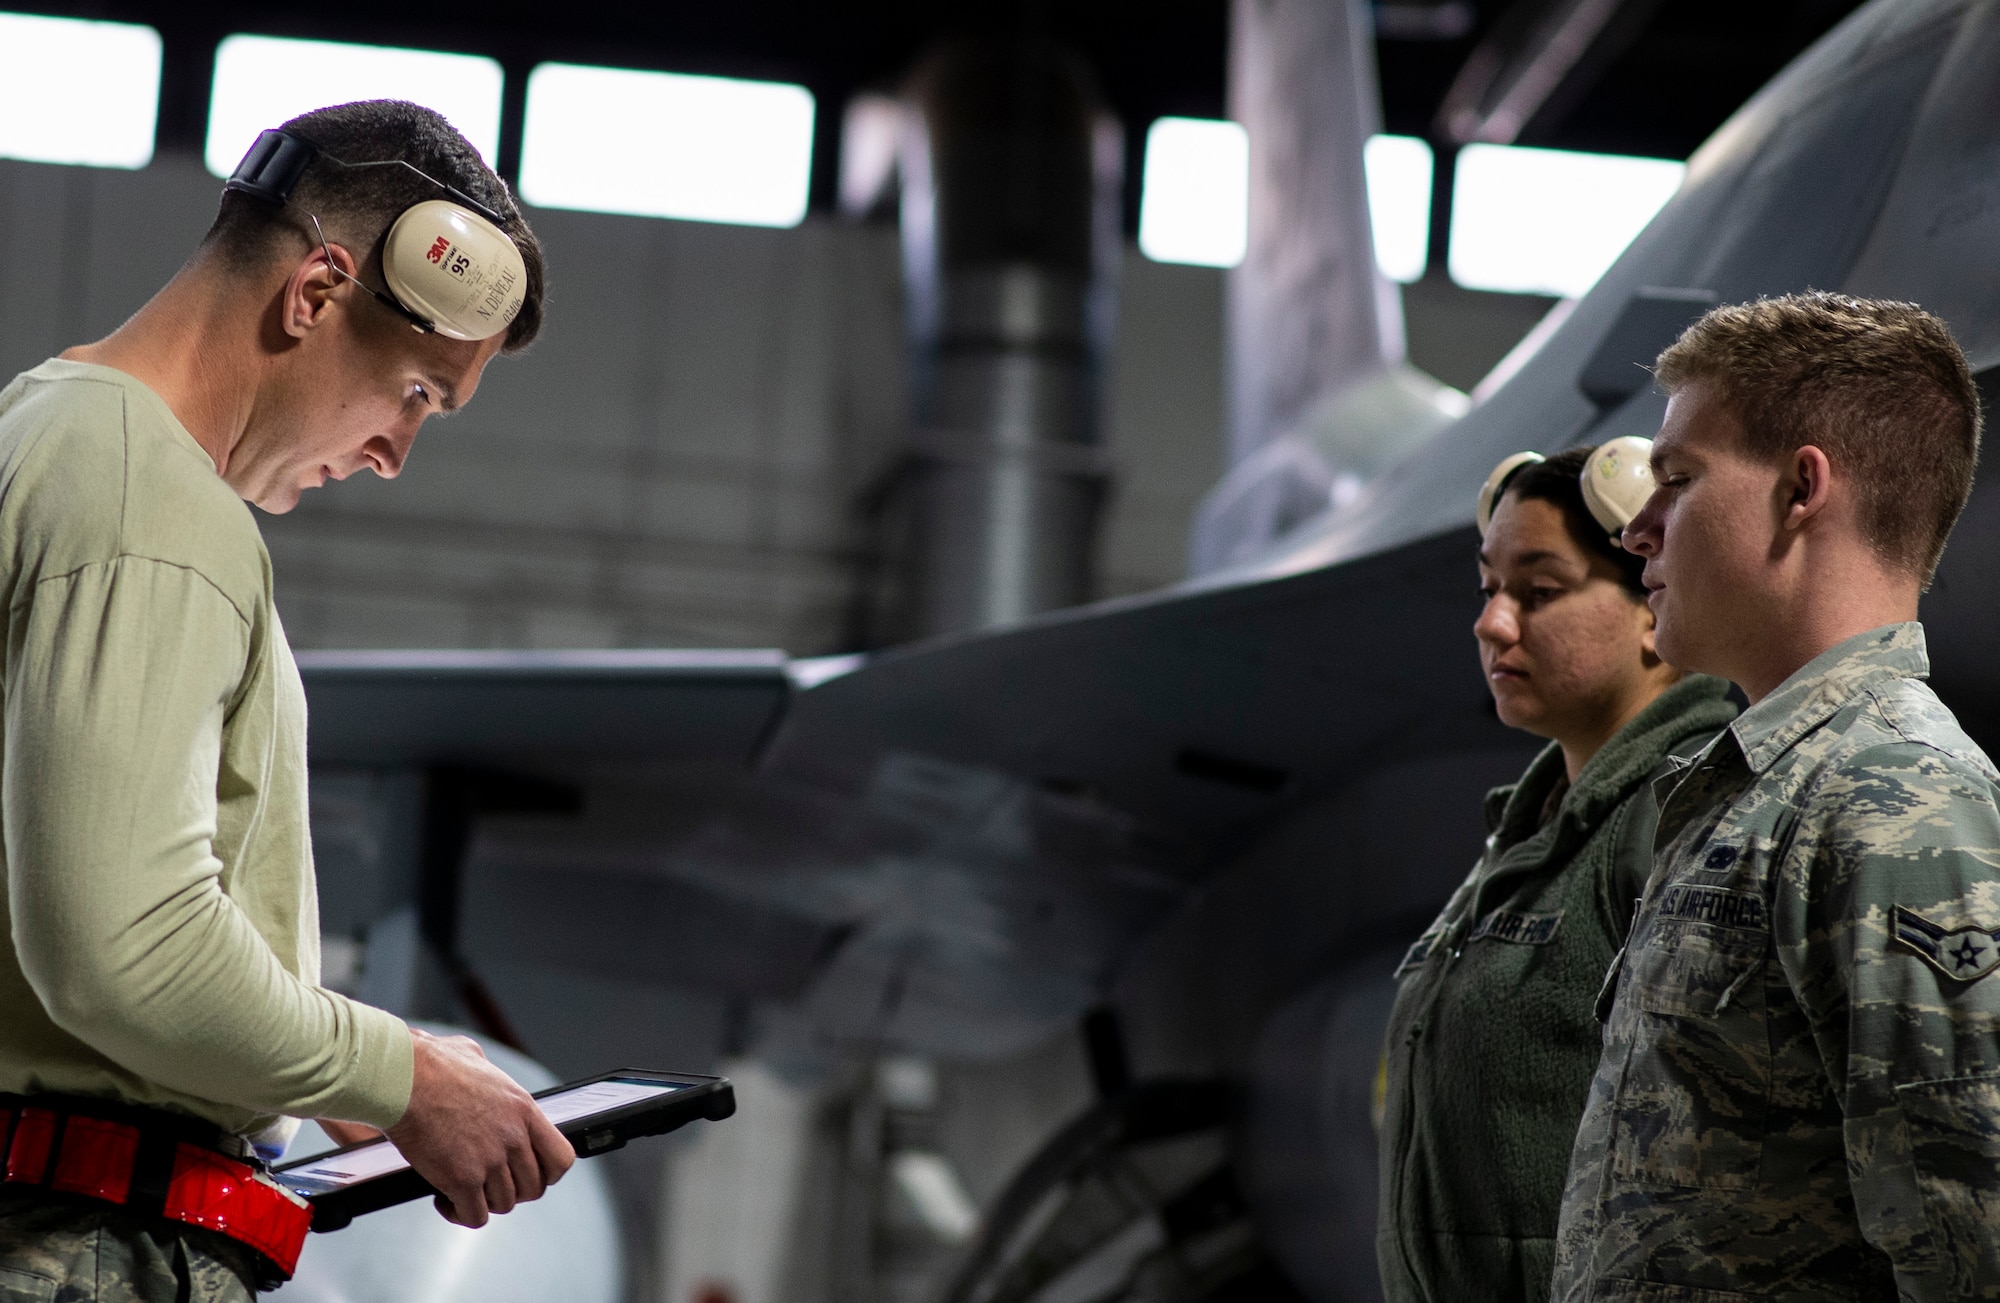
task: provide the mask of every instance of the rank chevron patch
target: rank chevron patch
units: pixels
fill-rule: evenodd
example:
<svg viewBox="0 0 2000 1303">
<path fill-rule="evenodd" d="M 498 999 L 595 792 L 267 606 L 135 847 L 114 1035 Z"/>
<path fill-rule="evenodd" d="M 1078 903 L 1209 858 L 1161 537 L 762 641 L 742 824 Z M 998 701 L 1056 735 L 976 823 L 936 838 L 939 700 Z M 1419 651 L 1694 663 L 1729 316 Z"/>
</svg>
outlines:
<svg viewBox="0 0 2000 1303">
<path fill-rule="evenodd" d="M 1902 906 L 1893 909 L 1894 939 L 1915 951 L 1948 977 L 1963 982 L 1975 981 L 2000 968 L 2000 930 L 1975 927 L 1946 928 Z"/>
</svg>

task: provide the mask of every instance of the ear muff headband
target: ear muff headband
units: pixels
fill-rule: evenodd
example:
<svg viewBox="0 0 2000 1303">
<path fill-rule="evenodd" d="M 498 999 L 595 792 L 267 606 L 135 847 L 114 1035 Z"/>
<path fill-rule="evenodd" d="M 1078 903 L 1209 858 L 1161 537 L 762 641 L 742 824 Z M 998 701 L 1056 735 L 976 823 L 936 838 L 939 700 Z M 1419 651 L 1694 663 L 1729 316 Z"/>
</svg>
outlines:
<svg viewBox="0 0 2000 1303">
<path fill-rule="evenodd" d="M 1519 452 L 1501 461 L 1488 476 L 1479 493 L 1476 505 L 1476 522 L 1482 539 L 1489 530 L 1493 513 L 1512 478 L 1524 468 L 1547 460 L 1543 455 L 1535 452 Z"/>
<path fill-rule="evenodd" d="M 1594 519 L 1616 539 L 1644 506 L 1655 488 L 1650 462 L 1652 441 L 1641 437 L 1626 436 L 1607 441 L 1596 448 L 1586 462 L 1581 475 L 1582 496 Z"/>
<path fill-rule="evenodd" d="M 383 271 L 391 303 L 419 329 L 459 340 L 478 341 L 498 335 L 511 325 L 525 300 L 526 268 L 518 248 L 504 231 L 502 215 L 402 159 L 348 163 L 326 154 L 309 141 L 279 129 L 262 131 L 224 187 L 226 192 L 242 193 L 283 206 L 310 164 L 321 157 L 342 167 L 401 166 L 452 196 L 450 200 L 425 200 L 404 211 L 391 226 L 384 243 Z"/>
</svg>

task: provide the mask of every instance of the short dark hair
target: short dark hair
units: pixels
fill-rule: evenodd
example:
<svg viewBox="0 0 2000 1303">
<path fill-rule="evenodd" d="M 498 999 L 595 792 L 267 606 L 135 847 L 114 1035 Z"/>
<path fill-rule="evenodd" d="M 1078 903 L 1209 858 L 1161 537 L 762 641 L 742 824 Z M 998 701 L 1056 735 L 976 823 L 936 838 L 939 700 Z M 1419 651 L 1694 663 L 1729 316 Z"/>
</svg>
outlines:
<svg viewBox="0 0 2000 1303">
<path fill-rule="evenodd" d="M 316 238 L 303 213 L 317 216 L 330 233 L 336 228 L 365 249 L 361 262 L 379 261 L 383 239 L 397 216 L 421 200 L 450 197 L 408 169 L 397 167 L 352 168 L 339 165 L 400 159 L 502 215 L 502 228 L 518 247 L 526 269 L 526 293 L 520 310 L 507 332 L 505 350 L 526 348 L 541 328 L 546 275 L 542 250 L 506 183 L 486 165 L 474 148 L 442 115 L 416 104 L 394 100 L 370 100 L 322 108 L 291 119 L 282 126 L 318 147 L 324 155 L 308 165 L 285 209 L 241 193 L 227 192 L 201 247 L 240 267 L 263 262 L 289 233 Z"/>
<path fill-rule="evenodd" d="M 1587 554 L 1612 562 L 1621 583 L 1635 599 L 1644 600 L 1647 592 L 1641 578 L 1645 559 L 1624 549 L 1592 516 L 1582 494 L 1581 476 L 1594 446 L 1576 446 L 1539 462 L 1527 465 L 1510 477 L 1501 497 L 1513 496 L 1518 500 L 1541 500 L 1558 507 L 1570 536 Z"/>
<path fill-rule="evenodd" d="M 1670 393 L 1698 381 L 1712 384 L 1716 398 L 1743 426 L 1750 456 L 1775 463 L 1808 444 L 1820 447 L 1856 486 L 1865 537 L 1880 556 L 1929 582 L 1972 486 L 1982 427 L 1979 393 L 1966 360 L 1945 322 L 1915 305 L 1814 291 L 1713 309 L 1657 358 L 1656 379 Z"/>
</svg>

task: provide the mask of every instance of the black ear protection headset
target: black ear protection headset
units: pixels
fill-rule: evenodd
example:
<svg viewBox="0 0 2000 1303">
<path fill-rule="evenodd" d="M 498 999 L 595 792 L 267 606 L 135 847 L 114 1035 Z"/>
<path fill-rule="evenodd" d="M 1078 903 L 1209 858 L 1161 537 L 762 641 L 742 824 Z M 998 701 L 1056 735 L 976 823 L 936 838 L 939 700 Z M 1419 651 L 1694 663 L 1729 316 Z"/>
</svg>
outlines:
<svg viewBox="0 0 2000 1303">
<path fill-rule="evenodd" d="M 518 248 L 506 234 L 502 215 L 402 159 L 350 163 L 333 157 L 302 137 L 278 128 L 262 131 L 223 188 L 284 207 L 313 161 L 322 159 L 344 168 L 403 167 L 451 197 L 417 203 L 399 215 L 385 236 L 382 262 L 389 293 L 378 291 L 331 263 L 332 269 L 406 318 L 416 330 L 471 342 L 490 338 L 509 328 L 526 298 L 526 268 Z M 324 249 L 328 245 L 317 215 L 309 214 Z"/>
</svg>

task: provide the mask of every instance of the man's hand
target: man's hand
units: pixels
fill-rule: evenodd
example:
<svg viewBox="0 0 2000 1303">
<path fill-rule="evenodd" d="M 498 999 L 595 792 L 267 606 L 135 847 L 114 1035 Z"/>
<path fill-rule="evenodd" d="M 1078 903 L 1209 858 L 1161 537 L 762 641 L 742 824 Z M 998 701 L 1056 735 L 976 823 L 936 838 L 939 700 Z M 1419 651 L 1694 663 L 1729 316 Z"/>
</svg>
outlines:
<svg viewBox="0 0 2000 1303">
<path fill-rule="evenodd" d="M 491 1214 L 505 1214 L 517 1204 L 539 1198 L 576 1160 L 573 1148 L 535 1104 L 529 1094 L 486 1060 L 477 1043 L 466 1037 L 439 1038 L 413 1028 L 414 1075 L 410 1102 L 403 1119 L 386 1133 L 412 1166 L 440 1192 L 436 1206 L 447 1220 L 469 1227 L 483 1226 Z"/>
<path fill-rule="evenodd" d="M 321 1118 L 315 1120 L 321 1129 L 336 1146 L 343 1147 L 380 1138 L 384 1133 L 374 1127 L 361 1123 L 341 1120 Z"/>
</svg>

